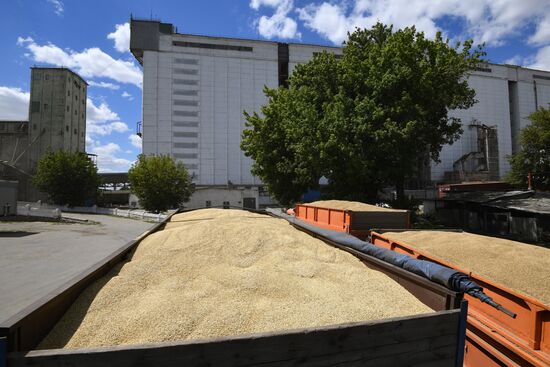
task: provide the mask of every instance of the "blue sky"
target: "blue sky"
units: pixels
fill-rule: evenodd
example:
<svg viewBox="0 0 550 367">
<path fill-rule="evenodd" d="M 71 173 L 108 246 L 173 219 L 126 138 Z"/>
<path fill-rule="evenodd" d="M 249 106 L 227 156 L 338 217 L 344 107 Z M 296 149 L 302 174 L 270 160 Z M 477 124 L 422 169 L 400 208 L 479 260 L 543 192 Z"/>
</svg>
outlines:
<svg viewBox="0 0 550 367">
<path fill-rule="evenodd" d="M 332 1 L 297 0 L 233 0 L 203 1 L 101 0 L 4 0 L 0 6 L 0 42 L 3 52 L 0 65 L 0 119 L 27 119 L 30 66 L 68 66 L 88 81 L 87 151 L 98 154 L 98 164 L 101 171 L 126 171 L 141 151 L 139 138 L 135 136 L 136 122 L 141 120 L 141 68 L 128 50 L 129 28 L 127 24 L 131 15 L 142 18 L 153 18 L 174 24 L 180 33 L 187 33 L 334 45 L 339 45 L 354 27 L 369 27 L 378 20 L 393 24 L 397 28 L 414 25 L 431 37 L 439 30 L 454 41 L 472 37 L 477 43 L 486 43 L 487 59 L 497 63 L 511 63 L 550 71 L 550 0 L 383 0 L 354 0 Z"/>
</svg>

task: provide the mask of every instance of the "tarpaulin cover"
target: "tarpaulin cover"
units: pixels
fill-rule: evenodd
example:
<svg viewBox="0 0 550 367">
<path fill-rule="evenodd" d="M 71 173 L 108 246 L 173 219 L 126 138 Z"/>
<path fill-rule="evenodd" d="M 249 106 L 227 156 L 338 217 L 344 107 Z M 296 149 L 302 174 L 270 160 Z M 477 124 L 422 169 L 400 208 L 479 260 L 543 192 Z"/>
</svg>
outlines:
<svg viewBox="0 0 550 367">
<path fill-rule="evenodd" d="M 276 214 L 301 227 L 309 231 L 320 235 L 335 243 L 348 247 L 386 262 L 399 267 L 437 283 L 457 292 L 466 293 L 481 292 L 483 288 L 470 280 L 468 275 L 430 261 L 422 260 L 417 259 L 405 254 L 400 254 L 391 250 L 379 247 L 350 235 L 346 233 L 325 229 L 312 225 L 288 215 L 276 213 Z"/>
</svg>

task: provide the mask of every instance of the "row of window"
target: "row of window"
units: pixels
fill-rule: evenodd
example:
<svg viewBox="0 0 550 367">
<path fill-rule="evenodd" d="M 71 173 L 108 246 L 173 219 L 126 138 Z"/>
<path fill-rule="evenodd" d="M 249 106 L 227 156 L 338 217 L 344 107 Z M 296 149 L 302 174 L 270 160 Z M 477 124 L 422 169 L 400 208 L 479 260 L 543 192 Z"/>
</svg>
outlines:
<svg viewBox="0 0 550 367">
<path fill-rule="evenodd" d="M 200 48 L 207 49 L 226 50 L 246 52 L 253 52 L 253 47 L 244 46 L 230 45 L 213 44 L 207 43 L 189 42 L 185 41 L 173 41 L 173 46 L 185 47 Z"/>
<path fill-rule="evenodd" d="M 180 100 L 174 100 L 173 103 L 173 105 L 178 106 L 198 106 L 198 101 Z"/>
<path fill-rule="evenodd" d="M 196 132 L 174 132 L 173 135 L 175 137 L 193 138 L 197 138 L 198 137 L 198 133 Z"/>
<path fill-rule="evenodd" d="M 230 202 L 228 201 L 223 201 L 223 208 L 225 209 L 229 209 L 230 207 Z M 212 204 L 211 200 L 206 200 L 205 203 L 205 207 L 211 207 L 212 205 Z"/>
<path fill-rule="evenodd" d="M 37 124 L 35 124 L 37 123 L 33 124 L 33 130 L 37 130 Z M 68 132 L 69 132 L 69 127 L 67 124 L 66 127 L 65 131 Z M 78 134 L 78 131 L 75 127 L 74 132 L 75 135 Z M 84 137 L 84 133 L 82 130 L 81 135 L 81 137 Z"/>
<path fill-rule="evenodd" d="M 34 73 L 34 80 L 40 80 L 41 78 L 41 74 L 37 73 Z M 47 74 L 43 74 L 43 79 L 46 80 L 50 80 L 51 75 L 46 73 Z M 80 89 L 81 87 L 81 85 L 75 80 L 74 79 L 74 84 L 75 88 Z M 70 84 L 72 80 L 71 76 L 68 76 L 67 79 L 67 83 Z"/>
<path fill-rule="evenodd" d="M 174 123 L 173 121 L 173 126 L 178 127 L 198 127 L 199 125 L 199 123 L 197 122 L 187 122 L 175 121 Z"/>
<path fill-rule="evenodd" d="M 189 65 L 198 65 L 198 60 L 196 59 L 178 58 L 174 58 L 174 62 L 177 63 Z"/>
</svg>

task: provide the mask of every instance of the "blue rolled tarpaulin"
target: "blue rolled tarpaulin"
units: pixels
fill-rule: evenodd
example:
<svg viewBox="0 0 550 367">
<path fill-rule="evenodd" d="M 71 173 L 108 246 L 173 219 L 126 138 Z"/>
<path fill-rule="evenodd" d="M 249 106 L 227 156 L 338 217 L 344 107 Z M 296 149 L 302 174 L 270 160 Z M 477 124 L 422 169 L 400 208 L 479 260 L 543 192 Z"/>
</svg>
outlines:
<svg viewBox="0 0 550 367">
<path fill-rule="evenodd" d="M 369 242 L 363 241 L 346 233 L 321 228 L 307 223 L 286 214 L 269 211 L 272 213 L 286 220 L 295 225 L 315 234 L 317 234 L 337 244 L 353 249 L 362 253 L 376 258 L 428 279 L 449 289 L 461 293 L 466 293 L 498 309 L 511 317 L 515 318 L 516 314 L 506 309 L 495 302 L 483 292 L 483 288 L 471 280 L 468 275 L 451 268 L 430 261 L 417 259 L 405 254 L 401 254 L 394 251 L 376 246 Z"/>
</svg>

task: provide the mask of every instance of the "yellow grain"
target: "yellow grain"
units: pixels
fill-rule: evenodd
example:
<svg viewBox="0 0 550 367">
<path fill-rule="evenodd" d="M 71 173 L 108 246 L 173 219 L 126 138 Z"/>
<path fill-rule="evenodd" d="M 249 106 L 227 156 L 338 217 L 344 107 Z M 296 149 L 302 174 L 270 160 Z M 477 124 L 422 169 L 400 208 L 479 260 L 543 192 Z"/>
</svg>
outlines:
<svg viewBox="0 0 550 367">
<path fill-rule="evenodd" d="M 322 200 L 309 203 L 305 203 L 304 205 L 307 205 L 332 209 L 350 210 L 357 211 L 392 212 L 406 212 L 406 210 L 386 208 L 354 201 L 334 200 Z"/>
<path fill-rule="evenodd" d="M 385 232 L 384 236 L 402 242 L 420 250 L 428 253 L 468 271 L 480 275 L 525 295 L 535 298 L 550 307 L 550 249 L 514 241 L 504 239 L 461 232 L 431 231 L 407 231 L 403 232 Z"/>
<path fill-rule="evenodd" d="M 425 313 L 432 311 L 386 275 L 368 268 L 354 256 L 330 246 L 294 228 L 284 220 L 238 210 L 206 209 L 175 215 L 164 230 L 150 235 L 141 242 L 130 261 L 121 265 L 93 284 L 82 294 L 40 345 L 39 349 L 92 347 L 135 344 L 217 337 L 320 326 L 348 322 L 371 320 Z"/>
</svg>

